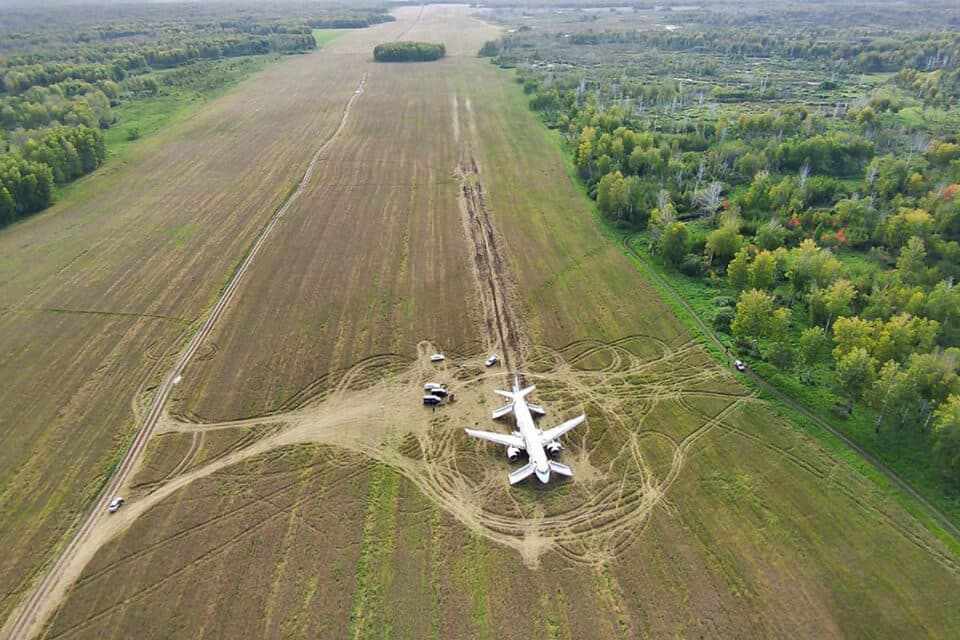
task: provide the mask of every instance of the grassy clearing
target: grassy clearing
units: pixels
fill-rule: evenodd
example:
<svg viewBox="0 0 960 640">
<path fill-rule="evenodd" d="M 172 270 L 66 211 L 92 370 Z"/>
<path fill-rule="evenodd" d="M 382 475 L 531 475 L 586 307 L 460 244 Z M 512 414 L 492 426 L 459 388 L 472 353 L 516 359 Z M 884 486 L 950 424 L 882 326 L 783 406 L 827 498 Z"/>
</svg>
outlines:
<svg viewBox="0 0 960 640">
<path fill-rule="evenodd" d="M 390 561 L 395 546 L 397 511 L 400 477 L 396 471 L 386 465 L 378 465 L 371 471 L 367 503 L 367 511 L 360 554 L 356 569 L 356 587 L 351 615 L 349 637 L 356 639 L 374 637 L 389 638 L 392 634 L 392 626 L 387 613 L 388 608 L 384 596 L 394 578 Z"/>
<path fill-rule="evenodd" d="M 352 29 L 313 29 L 312 34 L 316 42 L 318 48 L 321 48 L 328 44 L 345 33 L 353 31 Z"/>
<path fill-rule="evenodd" d="M 283 56 L 269 55 L 227 59 L 193 64 L 189 69 L 197 72 L 188 75 L 182 73 L 185 69 L 176 69 L 155 73 L 160 84 L 168 81 L 174 84 L 164 86 L 163 92 L 157 96 L 125 102 L 113 110 L 118 121 L 104 134 L 111 160 L 124 159 L 129 147 L 140 139 L 153 135 L 165 127 L 184 119 L 208 102 L 221 96 L 243 79 L 265 68 L 268 64 L 280 60 Z"/>
</svg>

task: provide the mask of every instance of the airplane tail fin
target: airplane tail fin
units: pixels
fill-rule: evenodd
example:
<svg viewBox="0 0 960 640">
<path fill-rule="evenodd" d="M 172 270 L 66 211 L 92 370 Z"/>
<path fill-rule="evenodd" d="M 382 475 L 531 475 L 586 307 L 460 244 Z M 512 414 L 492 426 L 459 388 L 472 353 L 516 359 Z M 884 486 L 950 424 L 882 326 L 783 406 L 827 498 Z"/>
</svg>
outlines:
<svg viewBox="0 0 960 640">
<path fill-rule="evenodd" d="M 569 477 L 572 477 L 573 473 L 572 469 L 568 466 L 558 462 L 554 461 L 549 461 L 548 463 L 551 471 L 555 472 L 555 473 Z"/>
<path fill-rule="evenodd" d="M 535 472 L 535 464 L 531 462 L 515 470 L 509 474 L 509 480 L 511 485 L 517 484 Z"/>
</svg>

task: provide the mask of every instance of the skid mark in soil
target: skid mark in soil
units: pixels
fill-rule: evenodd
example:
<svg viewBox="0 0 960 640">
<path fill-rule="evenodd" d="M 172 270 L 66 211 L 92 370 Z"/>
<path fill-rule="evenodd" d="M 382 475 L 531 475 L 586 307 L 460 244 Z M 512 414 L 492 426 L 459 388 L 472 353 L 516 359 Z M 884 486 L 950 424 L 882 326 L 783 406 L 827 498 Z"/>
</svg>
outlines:
<svg viewBox="0 0 960 640">
<path fill-rule="evenodd" d="M 515 311 L 519 306 L 511 293 L 513 289 L 502 253 L 498 248 L 502 243 L 493 225 L 482 187 L 479 165 L 473 156 L 467 152 L 454 172 L 460 183 L 459 200 L 465 234 L 473 247 L 473 269 L 476 280 L 476 289 L 483 309 L 485 334 L 488 339 L 487 349 L 500 352 L 508 372 L 515 373 L 523 368 L 522 354 L 524 350 L 520 321 Z"/>
<path fill-rule="evenodd" d="M 272 426 L 273 431 L 242 448 L 232 450 L 206 464 L 187 468 L 129 508 L 122 518 L 133 518 L 177 489 L 250 458 L 288 445 L 314 442 L 335 445 L 393 467 L 416 484 L 425 495 L 470 528 L 499 543 L 515 548 L 529 565 L 535 566 L 543 552 L 553 549 L 573 562 L 603 563 L 635 540 L 652 509 L 660 503 L 683 467 L 689 449 L 745 402 L 755 402 L 751 396 L 731 394 L 724 397 L 725 408 L 710 416 L 689 413 L 698 422 L 685 437 L 653 430 L 644 421 L 658 402 L 702 394 L 689 386 L 706 381 L 721 382 L 730 375 L 717 367 L 691 371 L 683 365 L 691 346 L 675 348 L 651 339 L 650 357 L 637 356 L 623 345 L 646 338 L 637 336 L 606 345 L 592 341 L 554 349 L 540 346 L 530 350 L 530 369 L 521 373 L 540 388 L 540 398 L 556 416 L 551 422 L 586 409 L 589 423 L 568 438 L 566 457 L 577 473 L 573 480 L 542 487 L 532 484 L 511 488 L 506 480 L 509 467 L 500 449 L 467 439 L 462 427 L 480 424 L 490 428 L 491 390 L 502 383 L 502 371 L 483 368 L 479 360 L 435 365 L 428 360 L 434 346 L 421 342 L 417 358 L 400 365 L 398 356 L 371 357 L 343 373 L 340 379 L 314 398 L 303 397 L 299 407 L 283 413 L 230 422 L 199 424 L 165 416 L 161 430 L 194 433 L 217 429 L 246 428 L 252 423 Z M 419 405 L 424 381 L 453 379 L 457 400 L 434 412 Z M 668 467 L 655 469 L 645 460 L 642 441 L 656 436 L 673 448 Z M 577 363 L 599 355 L 607 365 L 597 370 L 580 368 Z M 508 425 L 492 427 L 508 431 Z"/>
</svg>

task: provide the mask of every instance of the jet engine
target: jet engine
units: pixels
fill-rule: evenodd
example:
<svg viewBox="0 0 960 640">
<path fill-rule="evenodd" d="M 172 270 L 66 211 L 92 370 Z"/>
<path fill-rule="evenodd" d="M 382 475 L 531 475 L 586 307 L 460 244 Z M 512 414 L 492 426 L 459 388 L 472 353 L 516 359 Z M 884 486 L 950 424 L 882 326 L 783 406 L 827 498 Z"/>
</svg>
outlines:
<svg viewBox="0 0 960 640">
<path fill-rule="evenodd" d="M 559 453 L 563 448 L 561 444 L 558 440 L 553 440 L 546 445 L 545 448 L 548 453 L 555 455 Z"/>
<path fill-rule="evenodd" d="M 506 454 L 509 461 L 515 461 L 519 456 L 520 450 L 516 447 L 508 446 L 506 450 Z"/>
</svg>

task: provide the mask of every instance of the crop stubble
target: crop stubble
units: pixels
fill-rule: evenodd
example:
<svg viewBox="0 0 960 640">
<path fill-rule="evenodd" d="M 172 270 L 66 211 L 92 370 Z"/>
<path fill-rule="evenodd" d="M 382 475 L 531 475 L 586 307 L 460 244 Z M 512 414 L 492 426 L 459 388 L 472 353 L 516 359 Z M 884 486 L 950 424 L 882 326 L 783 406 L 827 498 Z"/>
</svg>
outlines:
<svg viewBox="0 0 960 640">
<path fill-rule="evenodd" d="M 407 637 L 529 637 L 532 627 L 539 636 L 608 638 L 669 635 L 830 637 L 873 627 L 882 636 L 948 636 L 958 625 L 955 600 L 931 610 L 930 603 L 956 598 L 957 560 L 890 499 L 750 397 L 692 342 L 612 242 L 599 236 L 552 147 L 516 92 L 489 66 L 455 58 L 431 69 L 434 85 L 414 67 L 395 72 L 419 92 L 432 87 L 440 102 L 402 96 L 408 85 L 381 80 L 417 128 L 442 116 L 441 101 L 457 110 L 448 133 L 411 155 L 450 162 L 449 182 L 437 178 L 435 193 L 456 193 L 463 178 L 452 173 L 463 154 L 436 148 L 470 135 L 485 193 L 522 308 L 528 376 L 558 416 L 586 406 L 591 420 L 567 445 L 578 479 L 546 490 L 504 487 L 502 452 L 464 438 L 459 426 L 486 419 L 494 376 L 484 374 L 475 353 L 457 375 L 463 398 L 445 413 L 428 414 L 403 402 L 432 371 L 417 337 L 468 345 L 470 330 L 483 329 L 482 311 L 471 306 L 470 248 L 459 230 L 455 198 L 427 210 L 439 229 L 420 242 L 426 247 L 464 247 L 464 254 L 438 252 L 433 260 L 457 266 L 466 312 L 449 329 L 450 308 L 434 320 L 414 292 L 416 323 L 404 325 L 399 315 L 377 315 L 375 290 L 344 298 L 315 284 L 312 271 L 339 274 L 319 253 L 334 252 L 348 276 L 379 274 L 389 285 L 388 302 L 405 293 L 396 257 L 353 255 L 338 242 L 390 253 L 403 244 L 392 225 L 405 214 L 383 212 L 384 191 L 338 200 L 344 177 L 372 180 L 397 169 L 378 159 L 379 147 L 405 140 L 403 131 L 351 128 L 329 181 L 323 171 L 301 205 L 317 205 L 292 217 L 288 236 L 318 234 L 314 250 L 278 234 L 287 265 L 259 262 L 246 286 L 260 297 L 238 298 L 215 340 L 219 348 L 197 368 L 166 428 L 191 432 L 205 427 L 191 422 L 269 414 L 290 428 L 207 466 L 192 466 L 193 482 L 159 489 L 141 518 L 100 552 L 49 629 L 51 637 L 123 637 L 144 620 L 148 634 L 175 631 L 183 637 L 258 629 L 255 635 L 365 636 L 375 631 Z M 402 9 L 398 29 L 460 32 L 462 15 L 451 8 Z M 312 344 L 308 301 L 324 297 L 352 325 L 331 344 L 327 333 Z M 342 219 L 331 201 L 350 207 L 351 219 L 385 222 L 382 237 L 331 234 L 323 222 Z M 260 365 L 266 392 L 254 384 L 234 393 L 237 380 L 224 366 L 250 372 Z M 381 316 L 397 324 L 398 349 L 389 348 Z M 361 105 L 377 106 L 377 77 L 372 75 Z M 295 271 L 291 286 L 268 287 L 285 269 Z M 258 314 L 273 314 L 284 330 L 271 334 Z M 261 323 L 250 338 L 234 326 L 242 320 Z M 361 49 L 352 35 L 341 40 L 344 50 Z M 375 372 L 389 362 L 394 374 L 378 380 Z M 312 401 L 303 386 L 328 392 Z M 392 350 L 399 356 L 363 360 Z M 368 120 L 359 107 L 356 127 Z M 438 333 L 418 332 L 422 322 Z"/>
</svg>

